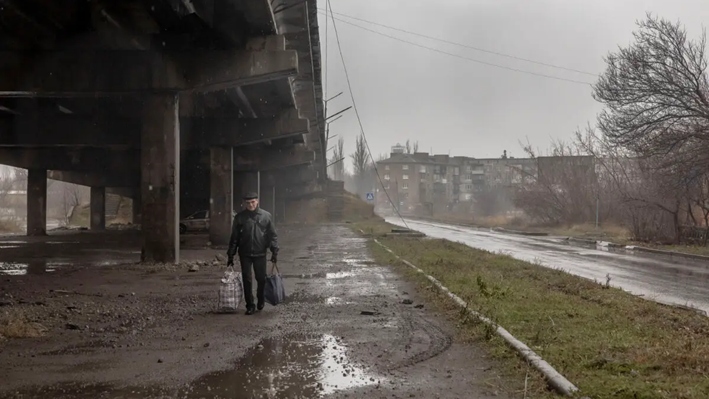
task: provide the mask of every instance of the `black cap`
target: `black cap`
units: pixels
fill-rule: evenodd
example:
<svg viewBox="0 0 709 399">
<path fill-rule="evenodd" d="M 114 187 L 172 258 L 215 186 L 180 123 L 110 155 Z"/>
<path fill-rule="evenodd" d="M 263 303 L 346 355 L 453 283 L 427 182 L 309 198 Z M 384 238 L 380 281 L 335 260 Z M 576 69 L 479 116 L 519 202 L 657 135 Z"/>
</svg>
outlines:
<svg viewBox="0 0 709 399">
<path fill-rule="evenodd" d="M 247 200 L 258 199 L 258 194 L 255 192 L 247 192 L 243 197 L 244 200 Z"/>
</svg>

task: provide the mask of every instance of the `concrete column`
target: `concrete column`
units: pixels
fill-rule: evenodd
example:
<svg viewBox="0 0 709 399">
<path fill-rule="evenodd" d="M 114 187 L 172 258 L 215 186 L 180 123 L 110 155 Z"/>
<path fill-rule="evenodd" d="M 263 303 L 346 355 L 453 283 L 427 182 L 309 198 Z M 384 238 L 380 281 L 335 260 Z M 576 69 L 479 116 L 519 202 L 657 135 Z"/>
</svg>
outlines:
<svg viewBox="0 0 709 399">
<path fill-rule="evenodd" d="M 141 140 L 141 172 L 142 234 L 143 238 L 141 260 L 147 262 L 179 262 L 179 214 L 180 152 L 179 99 L 178 94 L 163 93 L 165 94 L 151 94 L 145 97 L 143 108 Z"/>
<path fill-rule="evenodd" d="M 90 196 L 90 230 L 105 230 L 105 219 L 106 191 L 105 187 L 91 187 Z"/>
<path fill-rule="evenodd" d="M 234 186 L 233 185 L 234 195 L 234 207 L 237 212 L 242 210 L 242 206 L 243 196 L 248 192 L 258 192 L 259 177 L 256 172 L 238 172 L 233 174 Z"/>
<path fill-rule="evenodd" d="M 27 236 L 41 236 L 46 235 L 46 223 L 47 171 L 44 169 L 28 169 L 27 197 Z"/>
<path fill-rule="evenodd" d="M 234 201 L 233 186 L 234 182 L 233 169 L 233 150 L 231 147 L 227 148 L 215 148 L 210 149 L 210 205 L 209 238 L 212 245 L 227 245 L 230 237 L 232 221 L 232 211 L 234 208 Z"/>
<path fill-rule="evenodd" d="M 141 222 L 141 217 L 142 207 L 140 193 L 138 193 L 133 196 L 132 201 L 132 223 L 135 224 L 140 224 Z"/>
<path fill-rule="evenodd" d="M 275 218 L 276 210 L 274 198 L 274 194 L 275 186 L 271 185 L 266 185 L 262 180 L 262 185 L 260 193 L 260 206 L 265 210 L 271 213 Z"/>
</svg>

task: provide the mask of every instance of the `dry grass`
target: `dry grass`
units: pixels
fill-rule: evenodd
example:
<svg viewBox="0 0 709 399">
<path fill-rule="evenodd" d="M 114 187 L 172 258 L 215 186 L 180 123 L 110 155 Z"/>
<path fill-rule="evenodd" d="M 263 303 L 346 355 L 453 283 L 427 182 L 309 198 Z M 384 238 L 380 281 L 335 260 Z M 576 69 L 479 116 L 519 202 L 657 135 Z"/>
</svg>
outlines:
<svg viewBox="0 0 709 399">
<path fill-rule="evenodd" d="M 23 231 L 23 226 L 19 221 L 12 219 L 0 219 L 0 233 L 18 233 Z"/>
<path fill-rule="evenodd" d="M 35 338 L 44 336 L 48 329 L 39 323 L 29 321 L 23 312 L 13 309 L 9 310 L 5 311 L 0 315 L 0 337 L 11 338 Z"/>
<path fill-rule="evenodd" d="M 467 301 L 470 307 L 490 317 L 528 345 L 582 390 L 581 394 L 596 398 L 682 398 L 709 398 L 709 318 L 690 311 L 664 306 L 570 274 L 443 240 L 416 240 L 413 246 L 411 238 L 381 237 L 381 241 L 395 252 L 438 279 L 453 292 Z M 485 340 L 493 352 L 508 365 L 510 372 L 524 373 L 523 362 L 489 329 L 460 312 L 456 315 L 462 333 L 475 340 Z M 398 264 L 398 260 L 374 244 L 373 249 L 376 259 L 381 263 Z M 374 234 L 390 231 L 390 225 L 371 223 L 355 225 Z M 537 375 L 533 383 L 533 397 L 549 395 Z M 419 275 L 406 271 L 426 289 L 432 285 Z"/>
<path fill-rule="evenodd" d="M 567 227 L 554 227 L 546 229 L 545 230 L 552 234 L 578 238 L 599 239 L 616 242 L 622 244 L 626 243 L 631 237 L 630 231 L 626 228 L 616 225 L 601 225 L 597 230 L 594 224 L 578 224 Z"/>
</svg>

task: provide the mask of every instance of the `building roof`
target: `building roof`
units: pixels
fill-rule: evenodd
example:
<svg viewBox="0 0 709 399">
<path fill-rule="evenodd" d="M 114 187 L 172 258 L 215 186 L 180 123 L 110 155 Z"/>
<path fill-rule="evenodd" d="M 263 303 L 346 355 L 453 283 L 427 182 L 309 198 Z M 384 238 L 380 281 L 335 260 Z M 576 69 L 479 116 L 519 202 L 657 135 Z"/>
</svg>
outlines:
<svg viewBox="0 0 709 399">
<path fill-rule="evenodd" d="M 377 162 L 377 164 L 407 164 L 430 165 L 448 165 L 451 161 L 447 158 L 444 160 L 436 162 L 435 158 L 427 153 L 418 153 L 410 154 L 392 153 L 389 158 Z"/>
</svg>

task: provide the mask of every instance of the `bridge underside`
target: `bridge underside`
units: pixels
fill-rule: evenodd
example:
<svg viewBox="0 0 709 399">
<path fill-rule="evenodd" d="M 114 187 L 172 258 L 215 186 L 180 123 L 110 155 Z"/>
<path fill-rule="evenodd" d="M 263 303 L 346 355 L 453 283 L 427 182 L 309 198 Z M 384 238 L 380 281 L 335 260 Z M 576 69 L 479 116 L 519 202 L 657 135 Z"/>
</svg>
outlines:
<svg viewBox="0 0 709 399">
<path fill-rule="evenodd" d="M 0 163 L 28 169 L 28 235 L 46 235 L 46 177 L 91 186 L 92 227 L 101 230 L 106 189 L 122 192 L 139 204 L 143 235 L 142 260 L 170 262 L 179 260 L 178 219 L 196 210 L 211 209 L 210 240 L 223 245 L 229 237 L 232 208 L 236 208 L 244 190 L 261 191 L 265 208 L 278 209 L 287 198 L 319 191 L 326 180 L 324 122 L 316 0 L 89 0 L 6 0 L 0 8 Z"/>
</svg>

